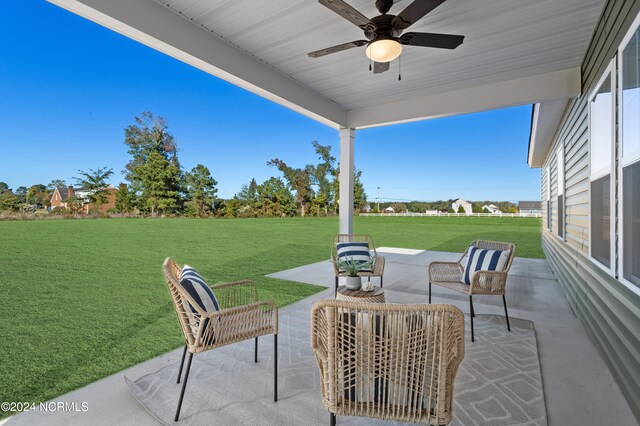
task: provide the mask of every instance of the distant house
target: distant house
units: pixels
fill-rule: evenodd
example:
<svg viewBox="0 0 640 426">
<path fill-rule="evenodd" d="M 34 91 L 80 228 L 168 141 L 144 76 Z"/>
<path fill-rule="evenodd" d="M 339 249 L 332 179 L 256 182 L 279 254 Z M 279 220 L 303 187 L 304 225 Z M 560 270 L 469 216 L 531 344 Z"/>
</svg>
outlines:
<svg viewBox="0 0 640 426">
<path fill-rule="evenodd" d="M 519 211 L 522 214 L 538 214 L 538 215 L 542 214 L 542 205 L 541 201 L 520 201 L 518 205 Z"/>
<path fill-rule="evenodd" d="M 482 206 L 482 209 L 487 211 L 489 213 L 493 214 L 500 213 L 500 211 L 498 207 L 492 204 L 488 204 L 490 205 L 486 205 Z"/>
<path fill-rule="evenodd" d="M 50 203 L 52 208 L 58 207 L 63 208 L 68 208 L 70 199 L 76 199 L 82 202 L 82 213 L 88 214 L 92 207 L 93 207 L 89 201 L 90 191 L 84 188 L 75 189 L 71 186 L 67 187 L 56 187 L 52 194 Z M 100 212 L 105 213 L 111 208 L 115 207 L 115 204 L 117 189 L 113 187 L 106 188 L 108 195 L 107 202 L 100 206 Z"/>
<path fill-rule="evenodd" d="M 383 212 L 388 213 L 394 213 L 395 211 L 393 207 L 388 207 L 384 209 Z"/>
<path fill-rule="evenodd" d="M 362 212 L 367 213 L 371 212 L 372 208 L 371 208 L 370 204 L 366 203 L 361 209 Z"/>
<path fill-rule="evenodd" d="M 452 202 L 450 207 L 454 210 L 455 213 L 457 213 L 459 209 L 460 206 L 462 206 L 466 214 L 472 214 L 472 204 L 469 202 L 465 200 L 461 199 L 458 199 L 453 202 Z"/>
</svg>

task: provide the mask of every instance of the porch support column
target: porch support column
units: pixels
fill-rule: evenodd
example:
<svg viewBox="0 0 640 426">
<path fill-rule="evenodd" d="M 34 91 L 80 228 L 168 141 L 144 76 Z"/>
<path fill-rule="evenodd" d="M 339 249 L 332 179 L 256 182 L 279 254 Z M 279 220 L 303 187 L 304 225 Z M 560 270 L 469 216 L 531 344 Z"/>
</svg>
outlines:
<svg viewBox="0 0 640 426">
<path fill-rule="evenodd" d="M 351 128 L 342 128 L 340 131 L 340 163 L 339 186 L 340 195 L 339 200 L 339 217 L 340 221 L 339 228 L 341 234 L 353 234 L 353 216 L 354 194 L 354 149 L 355 129 Z"/>
</svg>

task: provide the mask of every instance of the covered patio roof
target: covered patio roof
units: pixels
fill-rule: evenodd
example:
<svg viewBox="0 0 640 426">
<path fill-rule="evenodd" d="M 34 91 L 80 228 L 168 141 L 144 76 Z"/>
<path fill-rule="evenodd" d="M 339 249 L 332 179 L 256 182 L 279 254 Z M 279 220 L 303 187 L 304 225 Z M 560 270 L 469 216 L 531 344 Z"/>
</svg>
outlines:
<svg viewBox="0 0 640 426">
<path fill-rule="evenodd" d="M 261 1 L 257 0 L 48 0 L 53 3 L 225 80 L 332 127 L 358 129 L 527 104 L 556 105 L 539 118 L 536 148 L 541 148 L 552 130 L 542 131 L 556 125 L 568 99 L 580 93 L 580 66 L 605 0 L 544 0 L 533 2 L 525 0 L 448 0 L 412 26 L 410 30 L 465 35 L 464 43 L 454 50 L 406 46 L 401 57 L 402 80 L 398 81 L 398 60 L 392 62 L 390 71 L 373 75 L 362 47 L 314 59 L 307 56 L 310 51 L 363 38 L 362 30 L 315 1 L 293 2 L 286 0 Z M 354 0 L 347 2 L 368 17 L 377 15 L 373 0 Z M 409 0 L 398 0 L 389 13 L 396 14 L 409 4 Z"/>
</svg>

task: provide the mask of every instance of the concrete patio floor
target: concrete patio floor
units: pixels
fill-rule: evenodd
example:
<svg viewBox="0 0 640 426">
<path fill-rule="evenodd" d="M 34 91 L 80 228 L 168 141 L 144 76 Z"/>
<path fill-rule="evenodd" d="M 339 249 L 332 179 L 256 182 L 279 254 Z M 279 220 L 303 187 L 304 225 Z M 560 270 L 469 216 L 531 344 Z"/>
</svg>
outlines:
<svg viewBox="0 0 640 426">
<path fill-rule="evenodd" d="M 580 322 L 572 312 L 545 260 L 516 258 L 509 275 L 507 297 L 510 317 L 527 319 L 533 321 L 536 331 L 549 425 L 594 425 L 599 424 L 634 425 L 638 424 L 613 378 Z M 177 349 L 57 398 L 56 402 L 88 402 L 88 412 L 26 412 L 4 420 L 0 424 L 21 425 L 107 425 L 120 424 L 151 425 L 157 423 L 134 398 L 123 380 L 124 375 L 134 380 L 180 360 L 182 349 Z M 434 260 L 457 260 L 460 254 L 452 253 L 386 248 L 379 248 L 378 253 L 386 258 L 384 289 L 387 302 L 410 303 L 427 302 L 426 264 Z M 301 304 L 333 297 L 333 273 L 330 261 L 325 261 L 269 275 L 271 277 L 325 286 L 330 289 L 281 310 L 281 317 L 293 314 Z M 433 303 L 452 303 L 468 314 L 468 297 L 433 286 Z M 500 297 L 479 296 L 473 299 L 476 314 L 504 314 Z M 221 374 L 219 379 L 233 381 L 233 374 Z"/>
</svg>

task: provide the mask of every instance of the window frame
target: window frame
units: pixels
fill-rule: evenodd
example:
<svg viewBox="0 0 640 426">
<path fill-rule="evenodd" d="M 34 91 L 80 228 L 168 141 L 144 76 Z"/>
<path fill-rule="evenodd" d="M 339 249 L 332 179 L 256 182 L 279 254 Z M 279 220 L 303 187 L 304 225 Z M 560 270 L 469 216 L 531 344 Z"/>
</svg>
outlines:
<svg viewBox="0 0 640 426">
<path fill-rule="evenodd" d="M 640 30 L 640 14 L 638 14 L 618 47 L 616 57 L 616 77 L 620 83 L 617 88 L 618 105 L 616 116 L 618 123 L 618 130 L 617 135 L 619 146 L 619 156 L 617 164 L 617 189 L 619 196 L 619 215 L 617 219 L 617 234 L 619 237 L 617 243 L 617 251 L 619 255 L 617 258 L 617 265 L 619 273 L 618 280 L 624 285 L 640 296 L 640 286 L 636 285 L 625 278 L 624 267 L 624 215 L 625 199 L 623 190 L 624 178 L 624 169 L 635 164 L 640 161 L 640 151 L 636 150 L 623 158 L 624 150 L 624 135 L 623 130 L 624 122 L 623 87 L 622 83 L 624 70 L 623 63 L 623 52 L 636 32 Z"/>
<path fill-rule="evenodd" d="M 610 275 L 615 277 L 616 261 L 616 221 L 617 213 L 615 203 L 616 175 L 615 162 L 616 157 L 615 152 L 617 136 L 616 121 L 618 112 L 617 103 L 617 78 L 616 72 L 617 54 L 603 71 L 603 73 L 594 85 L 587 98 L 589 145 L 589 256 L 590 260 L 597 266 Z M 611 222 L 610 227 L 610 266 L 605 265 L 593 257 L 592 250 L 593 241 L 592 220 L 592 194 L 591 185 L 594 181 L 607 176 L 607 173 L 601 175 L 601 170 L 596 171 L 595 178 L 592 169 L 593 162 L 592 159 L 592 144 L 593 144 L 591 119 L 592 114 L 591 109 L 591 104 L 595 96 L 601 88 L 608 76 L 611 80 L 611 92 L 612 96 L 611 109 L 612 126 L 611 127 L 611 145 L 609 150 L 611 157 L 611 162 L 608 170 L 610 177 L 610 218 Z"/>
<path fill-rule="evenodd" d="M 565 211 L 566 207 L 565 202 L 565 166 L 564 145 L 564 141 L 562 141 L 556 152 L 556 181 L 557 215 L 557 229 L 556 236 L 565 242 L 566 232 L 566 218 Z M 560 208 L 559 200 L 561 196 L 562 200 L 562 208 Z M 559 227 L 562 226 L 562 229 Z"/>
<path fill-rule="evenodd" d="M 552 217 L 551 186 L 551 169 L 549 164 L 545 167 L 546 179 L 546 206 L 547 210 L 546 214 L 547 224 L 547 231 L 552 232 Z"/>
</svg>

